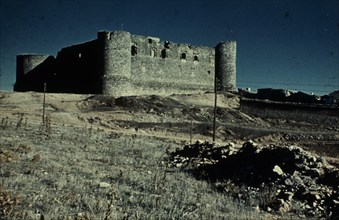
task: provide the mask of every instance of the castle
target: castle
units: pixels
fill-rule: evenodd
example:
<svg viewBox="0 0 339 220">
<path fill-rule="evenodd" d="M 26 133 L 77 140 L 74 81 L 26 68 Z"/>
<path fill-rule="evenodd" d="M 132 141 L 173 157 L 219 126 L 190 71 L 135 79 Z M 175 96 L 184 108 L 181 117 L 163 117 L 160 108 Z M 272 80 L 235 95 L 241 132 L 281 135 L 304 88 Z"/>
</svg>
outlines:
<svg viewBox="0 0 339 220">
<path fill-rule="evenodd" d="M 117 96 L 132 95 L 187 93 L 214 91 L 214 83 L 217 82 L 217 89 L 223 91 L 236 91 L 236 42 L 232 41 L 219 43 L 215 48 L 204 47 L 187 44 L 179 44 L 167 41 L 161 42 L 159 38 L 153 37 L 134 35 L 124 31 L 100 31 L 95 40 L 63 48 L 58 52 L 57 56 L 26 54 L 17 56 L 17 63 L 16 82 L 13 91 L 43 91 L 46 82 L 48 92 L 74 93 L 85 94 L 101 94 Z"/>
</svg>

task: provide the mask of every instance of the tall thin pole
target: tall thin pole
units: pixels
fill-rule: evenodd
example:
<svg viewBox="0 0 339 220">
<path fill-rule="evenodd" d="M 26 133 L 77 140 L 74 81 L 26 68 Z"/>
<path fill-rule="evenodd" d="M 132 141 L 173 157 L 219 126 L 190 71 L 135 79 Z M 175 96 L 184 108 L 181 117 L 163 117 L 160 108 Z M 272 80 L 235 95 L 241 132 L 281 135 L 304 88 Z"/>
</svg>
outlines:
<svg viewBox="0 0 339 220">
<path fill-rule="evenodd" d="M 45 123 L 45 99 L 46 101 L 45 96 L 47 84 L 45 83 L 44 82 L 44 86 L 43 101 L 43 114 L 42 119 L 44 125 Z"/>
<path fill-rule="evenodd" d="M 193 119 L 191 119 L 191 123 L 190 132 L 190 144 L 192 144 L 193 128 Z"/>
<path fill-rule="evenodd" d="M 217 99 L 217 78 L 215 74 L 214 81 L 214 92 L 215 96 L 214 103 L 214 110 L 213 125 L 213 143 L 215 142 L 216 130 L 216 115 Z"/>
</svg>

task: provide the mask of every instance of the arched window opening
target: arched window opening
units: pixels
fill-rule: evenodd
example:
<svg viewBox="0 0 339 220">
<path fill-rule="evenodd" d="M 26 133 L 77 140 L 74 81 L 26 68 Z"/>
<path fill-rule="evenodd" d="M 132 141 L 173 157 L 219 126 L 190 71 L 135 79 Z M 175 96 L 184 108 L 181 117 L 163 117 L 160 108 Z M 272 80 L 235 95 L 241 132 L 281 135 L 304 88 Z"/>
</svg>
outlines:
<svg viewBox="0 0 339 220">
<path fill-rule="evenodd" d="M 194 61 L 199 61 L 199 59 L 197 55 L 194 56 Z"/>
<path fill-rule="evenodd" d="M 186 53 L 182 53 L 180 57 L 182 59 L 186 59 Z"/>
<path fill-rule="evenodd" d="M 166 49 L 163 49 L 161 52 L 161 56 L 163 59 L 168 57 L 168 55 Z"/>
<path fill-rule="evenodd" d="M 151 43 L 149 44 L 153 43 L 153 40 L 151 38 L 148 38 L 148 43 Z"/>
<path fill-rule="evenodd" d="M 131 55 L 133 56 L 137 55 L 138 51 L 138 49 L 136 45 L 132 45 L 131 50 Z"/>
</svg>

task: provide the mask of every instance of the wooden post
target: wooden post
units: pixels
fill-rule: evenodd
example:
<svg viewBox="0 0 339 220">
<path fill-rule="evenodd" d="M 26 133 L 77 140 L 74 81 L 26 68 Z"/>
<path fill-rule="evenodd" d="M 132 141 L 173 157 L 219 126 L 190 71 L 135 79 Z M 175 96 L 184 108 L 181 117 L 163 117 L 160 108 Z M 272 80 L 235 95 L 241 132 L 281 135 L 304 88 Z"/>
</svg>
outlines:
<svg viewBox="0 0 339 220">
<path fill-rule="evenodd" d="M 191 123 L 190 132 L 190 146 L 192 143 L 193 129 L 193 119 L 191 119 Z"/>
<path fill-rule="evenodd" d="M 214 104 L 214 110 L 213 125 L 213 143 L 215 143 L 216 129 L 216 116 L 217 100 L 217 78 L 215 74 L 214 81 L 214 91 L 215 95 Z"/>
<path fill-rule="evenodd" d="M 45 96 L 47 84 L 45 83 L 44 82 L 44 86 L 43 101 L 43 114 L 42 119 L 44 125 L 45 123 Z"/>
</svg>

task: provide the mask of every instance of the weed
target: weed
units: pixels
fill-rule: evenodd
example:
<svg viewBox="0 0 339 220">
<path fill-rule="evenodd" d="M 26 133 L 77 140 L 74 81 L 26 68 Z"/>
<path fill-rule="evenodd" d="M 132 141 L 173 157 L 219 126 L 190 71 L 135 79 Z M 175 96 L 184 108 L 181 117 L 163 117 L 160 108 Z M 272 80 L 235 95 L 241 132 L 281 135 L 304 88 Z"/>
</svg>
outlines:
<svg viewBox="0 0 339 220">
<path fill-rule="evenodd" d="M 34 163 L 35 163 L 39 162 L 41 158 L 40 154 L 35 154 L 32 159 L 31 161 Z"/>
<path fill-rule="evenodd" d="M 19 158 L 12 150 L 6 149 L 8 150 L 4 149 L 0 149 L 0 163 L 11 162 L 18 160 Z"/>
<path fill-rule="evenodd" d="M 2 216 L 6 217 L 12 214 L 12 213 L 16 207 L 21 201 L 21 198 L 18 196 L 14 196 L 5 190 L 1 184 L 0 187 L 0 216 Z"/>
<path fill-rule="evenodd" d="M 110 215 L 111 216 L 113 211 L 114 203 L 116 196 L 115 197 L 115 193 L 112 189 L 112 192 L 109 193 L 110 199 L 109 197 L 109 201 L 107 207 L 107 211 L 106 209 L 104 220 L 106 220 L 110 219 Z"/>
<path fill-rule="evenodd" d="M 30 146 L 23 144 L 21 144 L 17 147 L 16 152 L 20 153 L 27 154 L 32 151 L 31 147 Z"/>
<path fill-rule="evenodd" d="M 13 199 L 12 204 L 16 204 L 27 216 L 23 219 L 37 219 L 36 209 L 46 219 L 76 219 L 80 220 L 97 219 L 210 219 L 259 218 L 242 204 L 233 201 L 233 199 L 213 190 L 207 182 L 197 180 L 187 173 L 182 173 L 174 168 L 169 169 L 166 163 L 168 150 L 179 146 L 175 144 L 151 137 L 126 136 L 110 131 L 99 131 L 93 127 L 87 129 L 62 126 L 56 124 L 48 139 L 33 129 L 29 129 L 18 132 L 14 127 L 5 131 L 0 130 L 0 135 L 6 138 L 0 139 L 0 144 L 12 146 L 15 141 L 19 138 L 21 143 L 31 143 L 18 145 L 10 150 L 2 150 L 0 156 L 4 162 L 14 161 L 16 156 L 21 156 L 22 160 L 12 163 L 8 163 L 1 168 L 4 174 L 0 176 L 0 180 L 7 189 L 14 190 L 26 199 L 20 203 Z M 21 175 L 5 175 L 10 169 Z M 49 163 L 40 163 L 42 157 Z M 17 135 L 16 139 L 11 139 L 12 135 Z M 12 215 L 17 212 L 13 208 Z M 106 183 L 101 186 L 97 183 Z"/>
<path fill-rule="evenodd" d="M 19 113 L 19 119 L 16 125 L 16 129 L 20 128 L 21 127 L 23 123 L 24 115 L 22 112 L 20 115 Z"/>
<path fill-rule="evenodd" d="M 48 115 L 46 116 L 45 116 L 44 120 L 41 125 L 39 129 L 39 131 L 43 134 L 47 136 L 50 136 L 52 130 L 51 127 L 51 117 L 52 116 Z"/>
<path fill-rule="evenodd" d="M 9 124 L 8 119 L 9 119 L 7 115 L 6 117 L 1 119 L 1 124 L 0 128 L 5 129 L 9 126 Z"/>
</svg>

